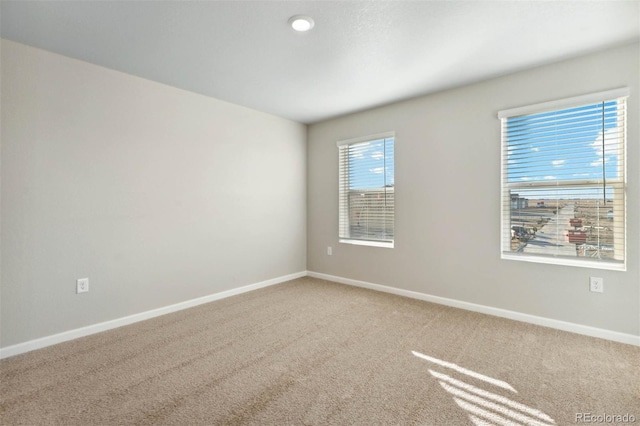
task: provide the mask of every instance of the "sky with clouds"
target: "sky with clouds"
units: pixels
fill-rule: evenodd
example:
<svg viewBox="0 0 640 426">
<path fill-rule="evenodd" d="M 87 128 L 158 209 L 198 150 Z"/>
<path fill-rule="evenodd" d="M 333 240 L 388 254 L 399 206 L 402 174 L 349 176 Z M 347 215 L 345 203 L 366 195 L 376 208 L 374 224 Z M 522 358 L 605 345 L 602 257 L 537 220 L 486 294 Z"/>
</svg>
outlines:
<svg viewBox="0 0 640 426">
<path fill-rule="evenodd" d="M 561 187 L 564 182 L 568 183 L 589 180 L 602 180 L 603 172 L 605 179 L 610 180 L 617 178 L 621 170 L 620 158 L 622 135 L 622 128 L 618 126 L 619 110 L 616 100 L 603 104 L 597 104 L 551 112 L 508 118 L 506 123 L 508 183 L 517 185 L 521 181 L 523 191 L 530 187 L 529 195 L 539 195 L 549 191 L 542 188 L 533 189 L 529 186 L 534 183 L 550 183 Z M 595 184 L 592 196 L 598 196 L 598 188 Z"/>
<path fill-rule="evenodd" d="M 368 189 L 388 187 L 394 185 L 394 137 L 349 145 L 349 154 L 350 170 L 349 183 L 351 189 Z"/>
</svg>

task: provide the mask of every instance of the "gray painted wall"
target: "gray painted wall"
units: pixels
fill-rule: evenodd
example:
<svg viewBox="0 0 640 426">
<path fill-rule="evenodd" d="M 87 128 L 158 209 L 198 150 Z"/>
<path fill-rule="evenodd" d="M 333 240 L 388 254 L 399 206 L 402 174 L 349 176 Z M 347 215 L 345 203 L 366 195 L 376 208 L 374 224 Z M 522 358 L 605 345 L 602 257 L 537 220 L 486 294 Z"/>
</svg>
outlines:
<svg viewBox="0 0 640 426">
<path fill-rule="evenodd" d="M 2 188 L 1 343 L 3 347 L 301 271 L 306 269 L 306 126 L 291 121 L 4 40 L 1 45 L 2 73 Z M 90 293 L 75 295 L 75 279 L 89 276 Z"/>
<path fill-rule="evenodd" d="M 640 249 L 639 44 L 623 47 L 312 125 L 307 130 L 304 125 L 4 40 L 1 47 L 2 63 L 1 229 L 0 348 L 304 270 L 309 270 L 631 334 L 640 335 Z M 628 166 L 628 272 L 616 272 L 499 260 L 500 149 L 497 110 L 620 87 L 630 86 Z M 357 246 L 337 243 L 337 141 L 391 130 L 396 131 L 396 249 Z M 588 276 L 605 277 L 605 293 L 588 292 Z M 91 292 L 76 296 L 75 279 L 89 276 Z M 333 246 L 333 256 L 326 256 L 326 246 Z"/>
<path fill-rule="evenodd" d="M 635 335 L 640 334 L 640 257 L 639 238 L 640 232 L 639 61 L 640 45 L 634 44 L 391 105 L 311 125 L 308 132 L 308 227 L 307 270 L 374 283 L 503 309 Z M 496 112 L 500 110 L 616 88 L 630 86 L 631 94 L 628 104 L 628 271 L 619 272 L 500 260 L 500 127 Z M 394 249 L 367 247 L 338 243 L 338 169 L 336 141 L 388 131 L 396 131 L 395 156 L 396 225 Z M 588 292 L 589 276 L 604 277 L 604 294 Z M 333 246 L 333 256 L 327 256 L 327 246 Z"/>
</svg>

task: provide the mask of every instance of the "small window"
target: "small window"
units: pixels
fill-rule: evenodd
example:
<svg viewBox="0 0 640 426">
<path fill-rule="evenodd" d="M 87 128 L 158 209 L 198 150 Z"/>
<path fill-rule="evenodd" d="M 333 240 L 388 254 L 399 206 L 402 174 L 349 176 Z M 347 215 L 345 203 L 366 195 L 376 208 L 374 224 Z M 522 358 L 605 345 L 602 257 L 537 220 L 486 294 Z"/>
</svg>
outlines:
<svg viewBox="0 0 640 426">
<path fill-rule="evenodd" d="M 625 214 L 626 177 L 625 170 L 627 89 L 610 91 L 499 112 L 502 129 L 502 258 L 606 269 L 625 270 Z"/>
<path fill-rule="evenodd" d="M 394 142 L 395 136 L 393 132 L 339 142 L 339 242 L 384 247 L 393 247 L 394 243 Z"/>
</svg>

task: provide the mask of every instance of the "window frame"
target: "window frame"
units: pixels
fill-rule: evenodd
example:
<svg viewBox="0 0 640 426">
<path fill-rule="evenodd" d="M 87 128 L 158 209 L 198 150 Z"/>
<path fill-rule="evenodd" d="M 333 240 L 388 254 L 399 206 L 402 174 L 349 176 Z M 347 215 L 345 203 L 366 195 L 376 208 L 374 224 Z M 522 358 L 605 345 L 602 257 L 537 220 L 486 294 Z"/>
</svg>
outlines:
<svg viewBox="0 0 640 426">
<path fill-rule="evenodd" d="M 501 127 L 501 174 L 500 239 L 501 259 L 587 268 L 622 271 L 626 271 L 627 259 L 627 213 L 627 162 L 627 124 L 628 116 L 625 109 L 622 148 L 622 174 L 613 182 L 622 192 L 622 204 L 623 208 L 621 220 L 623 232 L 622 253 L 622 261 L 614 261 L 602 260 L 596 261 L 583 258 L 558 257 L 550 255 L 515 253 L 511 249 L 505 229 L 511 229 L 511 208 L 510 189 L 515 186 L 507 184 L 508 164 L 507 159 L 508 143 L 505 132 L 506 126 L 504 122 L 510 118 L 526 115 L 549 112 L 579 107 L 602 102 L 617 100 L 630 97 L 630 89 L 625 87 L 607 91 L 599 92 L 499 111 L 498 116 Z M 558 182 L 568 182 L 571 187 L 586 186 L 593 183 L 585 180 L 584 182 L 563 180 Z M 552 186 L 548 183 L 537 182 L 526 185 L 533 188 L 548 188 Z M 607 177 L 606 182 L 612 182 Z"/>
<path fill-rule="evenodd" d="M 395 248 L 395 149 L 396 135 L 395 130 L 381 133 L 338 141 L 336 145 L 338 149 L 338 239 L 339 243 L 374 247 L 391 248 Z M 392 239 L 388 240 L 365 239 L 348 237 L 342 236 L 342 229 L 346 227 L 348 229 L 350 225 L 344 225 L 342 220 L 348 220 L 349 214 L 349 206 L 343 207 L 343 173 L 342 155 L 341 151 L 343 147 L 361 143 L 377 141 L 388 139 L 393 139 L 394 161 L 394 199 L 392 224 L 394 232 Z M 384 172 L 386 174 L 388 167 L 386 164 Z"/>
</svg>

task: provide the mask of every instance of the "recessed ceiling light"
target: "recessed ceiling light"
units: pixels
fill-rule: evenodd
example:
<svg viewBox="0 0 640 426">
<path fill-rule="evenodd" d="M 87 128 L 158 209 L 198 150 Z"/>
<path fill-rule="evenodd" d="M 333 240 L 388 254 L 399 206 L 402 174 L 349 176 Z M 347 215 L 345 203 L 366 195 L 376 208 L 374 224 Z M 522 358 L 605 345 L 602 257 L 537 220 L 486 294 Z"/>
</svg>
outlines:
<svg viewBox="0 0 640 426">
<path fill-rule="evenodd" d="M 294 30 L 300 32 L 304 32 L 309 30 L 313 28 L 314 24 L 314 20 L 310 17 L 301 15 L 297 15 L 291 17 L 288 22 Z"/>
</svg>

